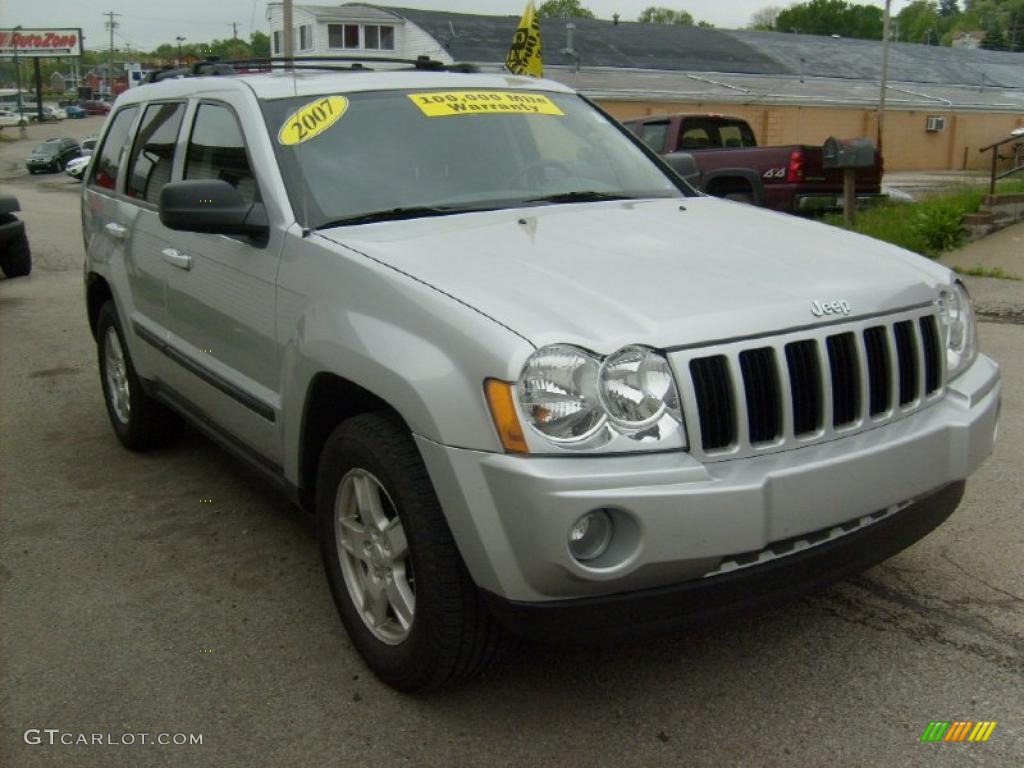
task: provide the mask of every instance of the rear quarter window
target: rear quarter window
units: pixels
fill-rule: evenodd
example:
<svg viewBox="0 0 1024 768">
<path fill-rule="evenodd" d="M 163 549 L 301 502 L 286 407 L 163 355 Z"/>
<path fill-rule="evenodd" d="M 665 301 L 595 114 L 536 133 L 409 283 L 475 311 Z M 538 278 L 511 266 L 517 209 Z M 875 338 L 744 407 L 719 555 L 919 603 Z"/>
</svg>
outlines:
<svg viewBox="0 0 1024 768">
<path fill-rule="evenodd" d="M 111 191 L 115 190 L 118 173 L 126 151 L 130 132 L 139 108 L 133 105 L 122 109 L 115 114 L 102 146 L 93 165 L 93 169 L 90 180 L 90 185 Z"/>
</svg>

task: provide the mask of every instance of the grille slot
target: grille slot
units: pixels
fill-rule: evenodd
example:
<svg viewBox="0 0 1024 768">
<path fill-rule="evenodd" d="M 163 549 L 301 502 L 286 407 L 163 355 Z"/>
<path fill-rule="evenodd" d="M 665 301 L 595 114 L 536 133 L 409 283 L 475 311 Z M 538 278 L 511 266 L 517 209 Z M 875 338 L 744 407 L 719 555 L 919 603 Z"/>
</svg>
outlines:
<svg viewBox="0 0 1024 768">
<path fill-rule="evenodd" d="M 869 412 L 871 416 L 876 416 L 889 410 L 892 399 L 891 384 L 891 377 L 892 373 L 889 355 L 889 344 L 886 328 L 881 325 L 864 330 L 864 335 L 869 386 Z"/>
<path fill-rule="evenodd" d="M 914 325 L 912 321 L 908 320 L 895 323 L 893 327 L 898 363 L 899 385 L 899 405 L 904 406 L 910 404 L 917 398 L 919 373 L 916 342 L 914 334 Z"/>
<path fill-rule="evenodd" d="M 814 432 L 821 428 L 822 420 L 822 386 L 820 364 L 817 352 L 817 343 L 813 339 L 788 344 L 785 348 L 790 381 L 794 426 L 794 434 L 798 436 Z"/>
<path fill-rule="evenodd" d="M 931 394 L 939 389 L 941 380 L 941 356 L 942 352 L 936 322 L 934 316 L 921 317 L 919 322 L 920 326 L 925 367 L 925 394 Z"/>
<path fill-rule="evenodd" d="M 828 337 L 826 344 L 828 353 L 832 385 L 833 426 L 838 427 L 856 422 L 860 412 L 860 382 L 855 337 L 853 333 L 844 333 Z"/>
<path fill-rule="evenodd" d="M 712 450 L 724 448 L 732 444 L 736 438 L 736 417 L 727 359 L 723 354 L 710 357 L 695 359 L 690 362 L 690 369 L 698 408 L 703 450 Z"/>
<path fill-rule="evenodd" d="M 780 436 L 782 423 L 779 376 L 773 348 L 766 348 L 742 351 L 739 358 L 744 385 L 748 417 L 749 435 L 751 443 L 773 442 Z"/>
</svg>

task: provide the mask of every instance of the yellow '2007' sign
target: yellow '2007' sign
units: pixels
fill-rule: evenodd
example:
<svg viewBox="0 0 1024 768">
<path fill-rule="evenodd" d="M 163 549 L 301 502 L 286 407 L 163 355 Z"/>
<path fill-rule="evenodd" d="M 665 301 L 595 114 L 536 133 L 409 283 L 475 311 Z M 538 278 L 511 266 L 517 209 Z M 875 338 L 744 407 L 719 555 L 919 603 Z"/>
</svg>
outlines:
<svg viewBox="0 0 1024 768">
<path fill-rule="evenodd" d="M 344 114 L 348 107 L 348 100 L 342 96 L 322 97 L 303 106 L 287 117 L 278 132 L 278 142 L 283 145 L 294 145 L 304 142 L 317 136 L 331 126 Z"/>
<path fill-rule="evenodd" d="M 541 114 L 564 116 L 564 112 L 548 97 L 541 94 L 524 92 L 474 91 L 454 91 L 450 92 L 432 92 L 407 94 L 413 102 L 427 117 L 448 116 L 470 114 L 493 114 L 508 113 Z"/>
</svg>

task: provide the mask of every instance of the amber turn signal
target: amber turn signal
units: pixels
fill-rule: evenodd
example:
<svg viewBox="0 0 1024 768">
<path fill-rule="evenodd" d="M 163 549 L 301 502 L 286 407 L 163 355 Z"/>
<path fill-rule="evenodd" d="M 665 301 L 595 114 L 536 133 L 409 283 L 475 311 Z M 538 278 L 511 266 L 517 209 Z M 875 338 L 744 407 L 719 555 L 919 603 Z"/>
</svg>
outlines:
<svg viewBox="0 0 1024 768">
<path fill-rule="evenodd" d="M 506 451 L 518 453 L 530 453 L 516 410 L 512 391 L 514 384 L 496 379 L 486 379 L 485 384 L 485 392 L 493 420 L 498 432 L 501 441 Z"/>
</svg>

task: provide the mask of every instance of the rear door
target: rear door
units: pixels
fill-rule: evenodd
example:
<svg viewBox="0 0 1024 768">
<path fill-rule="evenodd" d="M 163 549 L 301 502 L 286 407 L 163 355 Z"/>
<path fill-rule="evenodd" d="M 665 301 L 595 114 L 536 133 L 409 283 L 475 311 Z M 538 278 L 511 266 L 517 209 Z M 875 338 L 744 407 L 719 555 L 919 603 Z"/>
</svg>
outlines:
<svg viewBox="0 0 1024 768">
<path fill-rule="evenodd" d="M 172 243 L 177 266 L 169 280 L 167 299 L 170 355 L 176 363 L 175 388 L 197 412 L 198 417 L 211 421 L 275 466 L 281 463 L 279 434 L 280 383 L 275 318 L 278 257 L 281 236 L 272 229 L 272 235 L 263 243 L 250 238 L 164 230 Z M 182 173 L 182 179 L 222 179 L 232 184 L 248 201 L 261 201 L 259 177 L 251 161 L 245 131 L 235 105 L 227 101 L 204 100 L 197 103 L 190 117 Z M 262 119 L 252 130 L 263 130 Z"/>
<path fill-rule="evenodd" d="M 145 247 L 136 225 L 144 211 L 136 202 L 124 194 L 126 171 L 133 131 L 143 107 L 130 105 L 117 111 L 112 117 L 95 159 L 90 166 L 83 205 L 83 227 L 90 258 L 114 285 L 114 297 L 136 370 L 144 378 L 152 380 L 166 379 L 167 361 L 158 353 L 159 340 L 165 336 L 164 271 L 160 255 Z"/>
</svg>

